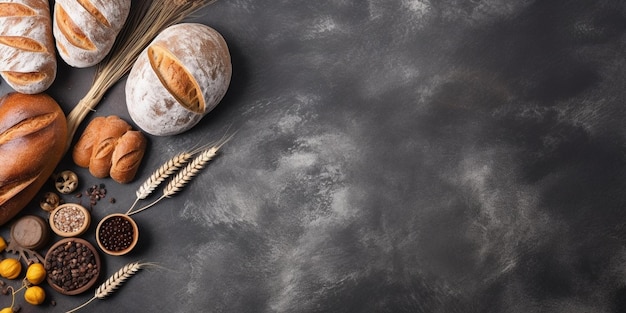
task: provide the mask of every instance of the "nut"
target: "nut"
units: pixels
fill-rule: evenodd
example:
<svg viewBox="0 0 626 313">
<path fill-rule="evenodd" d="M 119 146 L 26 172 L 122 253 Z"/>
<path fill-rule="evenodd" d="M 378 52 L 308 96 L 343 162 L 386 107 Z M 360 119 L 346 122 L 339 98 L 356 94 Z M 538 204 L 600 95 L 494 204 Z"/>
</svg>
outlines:
<svg viewBox="0 0 626 313">
<path fill-rule="evenodd" d="M 50 192 L 46 192 L 40 201 L 40 207 L 44 210 L 48 212 L 50 212 L 54 210 L 60 203 L 60 198 L 56 193 Z"/>
<path fill-rule="evenodd" d="M 78 186 L 78 178 L 76 174 L 72 171 L 66 170 L 57 175 L 55 181 L 55 186 L 58 191 L 63 194 L 68 194 L 76 190 Z"/>
</svg>

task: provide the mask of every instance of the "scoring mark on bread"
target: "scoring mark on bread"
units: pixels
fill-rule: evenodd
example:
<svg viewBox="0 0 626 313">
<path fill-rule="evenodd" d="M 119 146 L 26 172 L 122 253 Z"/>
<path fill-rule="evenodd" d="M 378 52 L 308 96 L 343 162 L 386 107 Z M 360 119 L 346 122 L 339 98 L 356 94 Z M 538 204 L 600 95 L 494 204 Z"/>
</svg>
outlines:
<svg viewBox="0 0 626 313">
<path fill-rule="evenodd" d="M 0 3 L 0 17 L 21 16 L 31 16 L 36 15 L 36 12 L 31 8 L 25 5 L 17 3 L 4 3 Z"/>
<path fill-rule="evenodd" d="M 153 70 L 163 85 L 169 92 L 182 106 L 191 111 L 200 114 L 204 112 L 206 107 L 205 102 L 200 91 L 200 87 L 195 79 L 175 56 L 167 49 L 158 45 L 153 45 L 148 48 L 148 59 Z"/>
<path fill-rule="evenodd" d="M 140 164 L 143 153 L 140 151 L 135 150 L 122 156 L 118 159 L 113 164 L 117 169 L 118 171 L 123 172 L 127 172 L 135 168 Z"/>
<path fill-rule="evenodd" d="M 0 36 L 0 44 L 2 44 L 22 50 L 32 52 L 48 52 L 45 46 L 41 44 L 37 41 L 27 37 L 17 36 Z"/>
<path fill-rule="evenodd" d="M 56 119 L 59 113 L 53 112 L 55 113 L 50 113 L 38 115 L 30 118 L 25 119 L 12 126 L 0 134 L 0 145 L 4 144 L 14 139 L 24 137 L 30 134 L 36 133 L 52 124 Z"/>
<path fill-rule="evenodd" d="M 106 18 L 90 1 L 86 0 L 78 0 L 77 2 L 88 12 L 101 24 L 109 28 L 111 27 L 110 23 L 109 22 Z"/>
<path fill-rule="evenodd" d="M 33 84 L 40 81 L 44 80 L 47 76 L 44 72 L 23 72 L 7 71 L 3 71 L 2 74 L 7 81 L 15 85 L 22 85 Z"/>
<path fill-rule="evenodd" d="M 11 199 L 20 192 L 32 184 L 38 177 L 40 174 L 39 172 L 33 174 L 25 179 L 21 179 L 17 181 L 9 182 L 1 186 L 0 187 L 0 205 L 3 205 L 7 201 Z"/>
<path fill-rule="evenodd" d="M 111 165 L 111 158 L 118 138 L 107 138 L 98 144 L 93 150 L 89 165 L 89 170 L 91 174 L 95 177 L 99 178 L 103 178 L 109 176 L 110 169 Z"/>
<path fill-rule="evenodd" d="M 55 18 L 57 21 L 59 29 L 71 44 L 77 47 L 81 48 L 85 50 L 97 50 L 94 44 L 85 34 L 73 21 L 61 5 L 57 4 L 55 6 Z"/>
<path fill-rule="evenodd" d="M 93 154 L 93 160 L 108 158 L 110 158 L 111 154 L 112 154 L 118 139 L 116 138 L 108 138 L 104 140 L 96 147 L 96 149 Z"/>
</svg>

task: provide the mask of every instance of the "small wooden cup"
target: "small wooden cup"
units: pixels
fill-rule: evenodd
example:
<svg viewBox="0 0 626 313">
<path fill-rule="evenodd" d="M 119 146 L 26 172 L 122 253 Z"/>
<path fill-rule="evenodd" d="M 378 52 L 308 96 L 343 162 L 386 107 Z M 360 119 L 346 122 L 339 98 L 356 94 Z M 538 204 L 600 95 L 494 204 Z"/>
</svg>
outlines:
<svg viewBox="0 0 626 313">
<path fill-rule="evenodd" d="M 118 213 L 114 213 L 106 216 L 100 221 L 96 228 L 96 240 L 99 247 L 102 251 L 110 255 L 115 256 L 119 256 L 124 255 L 130 252 L 136 245 L 138 241 L 139 235 L 139 230 L 137 225 L 135 221 L 129 216 L 125 214 Z M 132 239 L 129 245 L 123 249 L 119 250 L 112 250 L 107 248 L 103 241 L 111 238 L 102 238 L 105 236 L 103 226 L 112 220 L 112 219 L 120 218 L 130 223 L 132 230 Z"/>
<path fill-rule="evenodd" d="M 88 210 L 84 207 L 78 204 L 72 203 L 66 203 L 61 205 L 60 205 L 52 211 L 50 215 L 49 222 L 51 229 L 58 235 L 62 237 L 78 237 L 86 231 L 90 225 L 91 221 L 91 216 Z M 69 231 L 59 227 L 59 221 L 63 219 L 63 213 L 73 207 L 77 209 L 78 214 L 82 214 L 84 218 L 82 224 L 74 227 Z"/>
</svg>

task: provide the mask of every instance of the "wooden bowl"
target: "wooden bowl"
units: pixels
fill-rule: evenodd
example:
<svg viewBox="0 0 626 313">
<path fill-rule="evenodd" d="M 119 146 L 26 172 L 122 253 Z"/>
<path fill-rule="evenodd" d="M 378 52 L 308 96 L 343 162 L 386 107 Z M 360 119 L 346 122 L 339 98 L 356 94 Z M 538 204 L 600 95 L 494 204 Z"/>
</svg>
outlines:
<svg viewBox="0 0 626 313">
<path fill-rule="evenodd" d="M 90 225 L 91 221 L 91 216 L 88 210 L 84 207 L 78 204 L 72 203 L 67 203 L 60 205 L 51 212 L 49 219 L 50 228 L 58 235 L 62 237 L 78 237 L 86 231 Z"/>
<path fill-rule="evenodd" d="M 52 245 L 46 255 L 44 264 L 47 274 L 47 282 L 53 289 L 64 295 L 78 295 L 88 290 L 98 281 L 101 270 L 101 264 L 100 257 L 97 250 L 92 244 L 85 240 L 80 238 L 64 238 Z M 77 252 L 74 258 L 70 255 L 75 251 L 86 252 L 88 256 L 87 260 L 83 259 Z M 72 275 L 72 270 L 77 270 L 80 275 L 76 278 L 70 278 Z M 65 285 L 64 281 L 70 281 L 69 285 Z M 66 258 L 69 254 L 70 258 Z M 78 261 L 71 261 L 74 259 Z"/>
<path fill-rule="evenodd" d="M 105 216 L 98 224 L 96 230 L 96 241 L 101 250 L 109 255 L 118 256 L 126 254 L 132 250 L 138 242 L 139 232 L 136 222 L 129 215 L 118 213 Z M 113 234 L 113 230 L 115 230 L 115 234 Z"/>
<path fill-rule="evenodd" d="M 37 250 L 42 248 L 48 243 L 49 237 L 49 230 L 44 219 L 38 216 L 32 215 L 27 215 L 14 222 L 11 228 L 11 239 L 19 246 L 28 249 Z"/>
</svg>

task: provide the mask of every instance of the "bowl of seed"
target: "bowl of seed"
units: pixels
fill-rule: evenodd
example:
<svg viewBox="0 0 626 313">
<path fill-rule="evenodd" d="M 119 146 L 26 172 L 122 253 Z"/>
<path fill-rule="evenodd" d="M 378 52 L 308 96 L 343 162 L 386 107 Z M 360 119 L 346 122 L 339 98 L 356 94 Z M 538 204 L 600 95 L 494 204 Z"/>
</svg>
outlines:
<svg viewBox="0 0 626 313">
<path fill-rule="evenodd" d="M 52 245 L 45 256 L 44 266 L 46 270 L 48 284 L 55 290 L 65 295 L 77 295 L 86 291 L 92 287 L 98 280 L 100 272 L 101 266 L 100 256 L 92 244 L 85 240 L 80 238 L 64 238 Z"/>
<path fill-rule="evenodd" d="M 118 256 L 126 254 L 134 248 L 138 241 L 139 234 L 137 225 L 133 219 L 125 214 L 116 213 L 105 216 L 99 223 L 96 229 L 96 241 L 101 250 L 110 255 Z"/>
<path fill-rule="evenodd" d="M 59 206 L 51 212 L 49 222 L 51 229 L 58 235 L 62 237 L 77 237 L 83 234 L 88 228 L 91 222 L 91 217 L 89 211 L 81 205 L 73 203 L 66 203 Z"/>
</svg>

